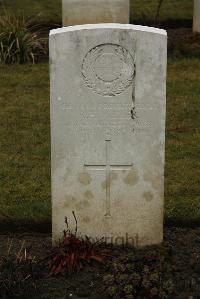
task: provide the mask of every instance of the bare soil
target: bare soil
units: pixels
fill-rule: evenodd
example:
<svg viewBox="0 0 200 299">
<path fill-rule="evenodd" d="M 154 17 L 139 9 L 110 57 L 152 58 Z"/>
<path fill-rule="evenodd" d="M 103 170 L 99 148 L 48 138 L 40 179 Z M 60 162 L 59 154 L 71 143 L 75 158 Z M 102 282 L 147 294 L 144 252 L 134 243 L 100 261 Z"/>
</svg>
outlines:
<svg viewBox="0 0 200 299">
<path fill-rule="evenodd" d="M 160 247 L 171 247 L 173 253 L 169 262 L 169 267 L 173 267 L 174 275 L 174 282 L 176 286 L 176 294 L 173 299 L 200 299 L 200 228 L 178 228 L 172 227 L 165 229 L 164 242 Z M 108 268 L 104 265 L 103 265 L 85 269 L 79 273 L 64 277 L 52 277 L 47 274 L 42 276 L 38 281 L 39 295 L 37 298 L 59 299 L 70 298 L 83 298 L 102 299 L 111 298 L 105 293 L 102 278 Z M 23 245 L 27 249 L 27 253 L 35 257 L 39 260 L 45 258 L 51 246 L 51 235 L 49 234 L 30 233 L 14 234 L 0 234 L 0 255 L 5 255 L 8 250 L 8 245 L 12 241 L 11 251 L 13 254 L 18 252 Z M 113 256 L 117 258 L 121 255 L 125 255 L 133 249 L 129 248 L 113 247 Z"/>
</svg>

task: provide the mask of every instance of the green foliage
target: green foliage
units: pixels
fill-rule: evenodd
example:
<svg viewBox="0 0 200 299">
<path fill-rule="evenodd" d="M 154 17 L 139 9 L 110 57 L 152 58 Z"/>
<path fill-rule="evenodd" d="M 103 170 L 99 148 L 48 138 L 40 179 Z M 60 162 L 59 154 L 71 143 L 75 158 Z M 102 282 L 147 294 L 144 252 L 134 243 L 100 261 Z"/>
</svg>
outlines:
<svg viewBox="0 0 200 299">
<path fill-rule="evenodd" d="M 170 250 L 164 249 L 162 253 L 157 249 L 149 249 L 146 251 L 136 251 L 123 256 L 120 256 L 117 258 L 110 264 L 108 273 L 104 277 L 104 282 L 106 290 L 112 298 L 119 298 L 128 299 L 143 298 L 168 299 L 172 298 L 175 288 L 174 288 L 172 268 L 169 267 Z"/>
<path fill-rule="evenodd" d="M 50 23 L 57 23 L 61 24 L 62 2 L 61 0 L 41 0 L 37 1 L 33 0 L 1 0 L 4 6 L 11 11 L 15 11 L 19 15 L 23 12 L 26 17 L 33 17 L 37 14 L 37 22 Z M 193 11 L 193 0 L 164 0 L 163 4 L 160 10 L 160 20 L 161 22 L 169 20 L 176 21 L 187 20 L 192 21 Z M 134 23 L 146 24 L 150 23 L 154 23 L 154 20 L 159 0 L 130 0 L 131 14 L 131 21 L 134 25 Z"/>
<path fill-rule="evenodd" d="M 37 291 L 36 282 L 40 275 L 41 270 L 39 266 L 36 262 L 32 257 L 27 257 L 26 251 L 22 247 L 17 255 L 12 255 L 9 250 L 8 255 L 0 257 L 0 298 L 3 299 L 17 298 L 24 299 L 32 297 L 33 294 L 36 294 Z"/>
<path fill-rule="evenodd" d="M 50 23 L 54 24 L 57 23 L 61 24 L 62 5 L 62 1 L 60 0 L 37 0 L 39 1 L 31 0 L 0 0 L 0 16 L 1 14 L 1 5 L 11 12 L 15 12 L 17 16 L 21 16 L 22 12 L 26 19 L 27 18 L 34 18 L 34 23 Z"/>
<path fill-rule="evenodd" d="M 17 63 L 22 64 L 30 62 L 34 63 L 37 62 L 40 57 L 47 54 L 47 44 L 45 39 L 41 36 L 41 32 L 36 26 L 32 26 L 26 21 L 24 17 L 16 17 L 13 13 L 9 13 L 5 11 L 3 16 L 1 16 L 0 21 L 0 63 L 4 63 L 9 64 Z"/>
<path fill-rule="evenodd" d="M 158 15 L 160 23 L 165 22 L 169 24 L 175 23 L 177 24 L 181 22 L 185 23 L 185 20 L 188 24 L 188 20 L 191 23 L 193 15 L 193 0 L 164 0 L 160 8 L 158 5 L 161 0 L 131 0 L 130 3 L 131 11 L 130 9 L 131 17 L 131 21 L 134 25 L 134 23 L 138 23 L 142 25 L 154 24 L 156 17 L 158 22 Z"/>
<path fill-rule="evenodd" d="M 159 20 L 160 12 L 162 5 L 164 1 L 165 0 L 159 0 L 158 3 L 157 10 L 156 8 L 155 20 L 154 21 L 156 25 L 159 25 Z"/>
</svg>

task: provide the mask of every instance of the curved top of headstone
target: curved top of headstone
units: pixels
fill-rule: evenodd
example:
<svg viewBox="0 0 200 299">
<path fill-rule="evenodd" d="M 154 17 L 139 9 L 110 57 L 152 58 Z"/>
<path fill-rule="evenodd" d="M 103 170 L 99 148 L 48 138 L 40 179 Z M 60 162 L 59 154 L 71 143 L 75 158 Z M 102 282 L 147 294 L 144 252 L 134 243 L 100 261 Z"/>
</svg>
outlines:
<svg viewBox="0 0 200 299">
<path fill-rule="evenodd" d="M 141 32 L 147 32 L 156 34 L 165 35 L 166 37 L 167 33 L 166 30 L 161 29 L 157 28 L 144 26 L 138 25 L 123 24 L 113 23 L 105 23 L 103 24 L 91 24 L 79 25 L 64 27 L 56 29 L 54 29 L 50 31 L 50 35 L 53 35 L 65 33 L 75 31 L 94 29 L 120 29 L 133 30 Z"/>
</svg>

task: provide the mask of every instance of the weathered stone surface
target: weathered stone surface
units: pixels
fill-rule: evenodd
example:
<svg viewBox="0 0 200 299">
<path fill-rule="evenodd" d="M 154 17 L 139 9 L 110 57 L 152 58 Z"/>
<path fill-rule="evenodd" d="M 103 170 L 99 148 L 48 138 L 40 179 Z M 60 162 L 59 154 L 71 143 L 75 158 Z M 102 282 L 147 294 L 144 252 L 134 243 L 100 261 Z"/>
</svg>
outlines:
<svg viewBox="0 0 200 299">
<path fill-rule="evenodd" d="M 166 89 L 167 36 L 164 30 L 139 26 L 112 24 L 100 24 L 68 27 L 51 31 L 50 36 L 51 88 L 51 125 L 52 147 L 52 188 L 53 210 L 53 237 L 54 241 L 58 240 L 65 226 L 64 217 L 68 217 L 70 226 L 74 227 L 73 210 L 78 220 L 79 233 L 93 238 L 93 239 L 105 237 L 107 242 L 119 243 L 126 242 L 140 246 L 162 242 L 163 230 L 164 163 L 165 133 Z"/>
<path fill-rule="evenodd" d="M 194 10 L 193 25 L 193 31 L 195 32 L 199 32 L 200 34 L 200 0 L 194 0 Z"/>
<path fill-rule="evenodd" d="M 107 23 L 129 23 L 129 0 L 62 0 L 62 8 L 63 22 L 63 26 L 78 25 L 84 24 Z"/>
</svg>

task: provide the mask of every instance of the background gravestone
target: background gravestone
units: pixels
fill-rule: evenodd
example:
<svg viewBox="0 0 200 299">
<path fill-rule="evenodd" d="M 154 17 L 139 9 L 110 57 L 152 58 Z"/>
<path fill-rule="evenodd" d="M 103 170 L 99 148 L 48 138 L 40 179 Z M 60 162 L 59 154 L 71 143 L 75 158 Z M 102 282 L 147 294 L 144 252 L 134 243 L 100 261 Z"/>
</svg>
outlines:
<svg viewBox="0 0 200 299">
<path fill-rule="evenodd" d="M 105 23 L 129 23 L 129 0 L 62 0 L 63 26 L 76 25 L 84 24 Z"/>
<path fill-rule="evenodd" d="M 70 225 L 74 226 L 72 212 L 74 210 L 78 220 L 79 232 L 93 238 L 107 238 L 107 242 L 119 243 L 127 242 L 141 246 L 162 242 L 163 230 L 164 165 L 165 131 L 166 87 L 167 38 L 165 30 L 138 26 L 114 24 L 91 25 L 77 26 L 52 30 L 50 34 L 51 88 L 51 124 L 52 146 L 52 186 L 53 208 L 53 237 L 54 241 L 58 240 L 65 226 L 64 220 L 65 216 L 69 217 Z"/>
<path fill-rule="evenodd" d="M 194 0 L 194 10 L 193 25 L 193 31 L 195 32 L 199 32 L 200 34 L 200 0 Z"/>
</svg>

